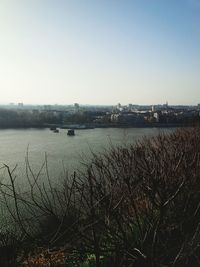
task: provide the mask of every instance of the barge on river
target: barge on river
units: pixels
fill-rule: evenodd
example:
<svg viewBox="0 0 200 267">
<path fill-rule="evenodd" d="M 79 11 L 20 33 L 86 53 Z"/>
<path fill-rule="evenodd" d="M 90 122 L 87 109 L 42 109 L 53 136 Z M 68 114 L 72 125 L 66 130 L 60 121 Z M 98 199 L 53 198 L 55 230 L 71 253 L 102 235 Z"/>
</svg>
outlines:
<svg viewBox="0 0 200 267">
<path fill-rule="evenodd" d="M 67 133 L 68 136 L 74 136 L 75 134 L 75 133 L 74 129 L 69 129 Z"/>
</svg>

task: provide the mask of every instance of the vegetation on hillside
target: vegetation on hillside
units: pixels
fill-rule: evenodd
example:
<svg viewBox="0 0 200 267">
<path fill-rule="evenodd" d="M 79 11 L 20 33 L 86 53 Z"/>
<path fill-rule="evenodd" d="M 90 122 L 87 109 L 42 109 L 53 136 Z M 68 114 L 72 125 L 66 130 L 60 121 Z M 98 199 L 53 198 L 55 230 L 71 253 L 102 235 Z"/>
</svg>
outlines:
<svg viewBox="0 0 200 267">
<path fill-rule="evenodd" d="M 85 162 L 85 171 L 75 173 L 64 180 L 63 185 L 55 188 L 48 174 L 48 168 L 46 160 L 37 174 L 33 172 L 27 158 L 27 188 L 25 192 L 17 186 L 17 181 L 12 170 L 8 166 L 4 166 L 9 176 L 9 183 L 1 183 L 0 201 L 2 206 L 6 207 L 7 215 L 7 227 L 0 226 L 0 266 L 42 266 L 91 267 L 139 267 L 178 266 L 193 267 L 200 266 L 200 128 L 180 129 L 169 135 L 162 134 L 151 139 L 146 138 L 134 145 L 127 147 L 110 148 L 108 152 L 99 155 L 93 154 L 91 162 Z M 40 179 L 40 173 L 46 170 L 47 182 L 43 183 Z"/>
</svg>

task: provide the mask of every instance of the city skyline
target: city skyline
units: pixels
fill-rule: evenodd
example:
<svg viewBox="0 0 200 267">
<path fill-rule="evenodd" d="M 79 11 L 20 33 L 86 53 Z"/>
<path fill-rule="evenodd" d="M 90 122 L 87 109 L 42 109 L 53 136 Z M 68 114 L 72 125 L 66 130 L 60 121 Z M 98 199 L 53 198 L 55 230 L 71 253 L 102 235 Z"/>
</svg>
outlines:
<svg viewBox="0 0 200 267">
<path fill-rule="evenodd" d="M 114 105 L 119 102 L 123 105 L 130 103 L 145 105 L 165 104 L 167 100 L 171 105 L 197 105 L 200 101 L 200 30 L 200 1 L 194 0 L 161 1 L 157 0 L 96 1 L 86 0 L 67 1 L 61 0 L 56 1 L 20 0 L 1 0 L 0 5 L 0 28 L 1 32 L 0 41 L 0 79 L 1 103 L 22 102 L 29 104 L 71 104 L 75 103 L 95 105 Z"/>
<path fill-rule="evenodd" d="M 12 102 L 4 103 L 0 102 L 0 107 L 18 107 L 20 108 L 32 106 L 35 107 L 54 107 L 58 106 L 63 107 L 74 107 L 77 105 L 81 107 L 114 107 L 119 106 L 126 107 L 130 106 L 134 107 L 153 107 L 163 106 L 174 107 L 178 106 L 193 107 L 200 107 L 200 103 L 198 102 L 194 104 L 179 104 L 175 103 L 175 104 L 168 103 L 168 101 L 164 102 L 166 103 L 154 103 L 156 104 L 149 103 L 151 104 L 143 103 L 144 104 L 136 103 L 129 103 L 131 102 L 125 103 L 105 104 L 97 104 L 89 103 L 91 104 L 83 103 L 65 103 L 61 104 L 57 103 L 32 103 L 16 102 Z"/>
</svg>

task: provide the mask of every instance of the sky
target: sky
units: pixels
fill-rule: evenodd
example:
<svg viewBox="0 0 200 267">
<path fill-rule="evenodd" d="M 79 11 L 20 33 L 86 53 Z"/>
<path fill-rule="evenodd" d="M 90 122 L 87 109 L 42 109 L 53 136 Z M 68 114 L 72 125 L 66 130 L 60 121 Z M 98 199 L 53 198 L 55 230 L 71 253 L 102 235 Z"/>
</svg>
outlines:
<svg viewBox="0 0 200 267">
<path fill-rule="evenodd" d="M 195 105 L 200 103 L 200 0 L 0 0 L 0 103 L 21 102 L 25 104 L 72 104 L 76 102 L 81 104 L 112 105 L 119 103 L 124 104 L 164 104 L 167 100 L 169 104 L 184 104 Z"/>
</svg>

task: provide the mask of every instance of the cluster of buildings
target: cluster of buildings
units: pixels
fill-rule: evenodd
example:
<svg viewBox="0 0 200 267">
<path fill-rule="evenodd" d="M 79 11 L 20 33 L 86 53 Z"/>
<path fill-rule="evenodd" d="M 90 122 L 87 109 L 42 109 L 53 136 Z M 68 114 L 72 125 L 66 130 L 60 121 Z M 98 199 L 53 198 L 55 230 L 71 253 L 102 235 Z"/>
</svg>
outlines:
<svg viewBox="0 0 200 267">
<path fill-rule="evenodd" d="M 125 106 L 119 104 L 114 107 L 111 112 L 107 112 L 103 117 L 96 119 L 99 123 L 105 121 L 105 117 L 107 117 L 107 120 L 110 120 L 110 123 L 122 125 L 133 126 L 155 125 L 167 125 L 178 124 L 176 125 L 183 124 L 192 124 L 200 122 L 200 103 L 196 106 L 169 106 L 167 102 L 166 104 L 162 105 L 145 106 L 135 105 L 130 104 Z"/>
<path fill-rule="evenodd" d="M 77 123 L 89 123 L 93 126 L 100 127 L 125 126 L 160 126 L 165 125 L 165 126 L 194 124 L 200 122 L 200 104 L 193 106 L 172 106 L 167 103 L 162 105 L 152 105 L 154 106 L 146 105 L 135 105 L 131 104 L 127 105 L 121 105 L 120 103 L 114 106 L 104 106 L 84 105 L 80 105 L 76 103 L 72 105 L 34 105 L 25 105 L 22 103 L 14 104 L 12 103 L 3 107 L 10 110 L 14 110 L 18 112 L 25 112 L 30 114 L 34 114 L 35 116 L 40 115 L 44 117 L 52 116 L 60 123 L 64 125 L 73 120 Z"/>
</svg>

